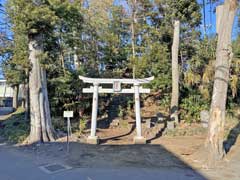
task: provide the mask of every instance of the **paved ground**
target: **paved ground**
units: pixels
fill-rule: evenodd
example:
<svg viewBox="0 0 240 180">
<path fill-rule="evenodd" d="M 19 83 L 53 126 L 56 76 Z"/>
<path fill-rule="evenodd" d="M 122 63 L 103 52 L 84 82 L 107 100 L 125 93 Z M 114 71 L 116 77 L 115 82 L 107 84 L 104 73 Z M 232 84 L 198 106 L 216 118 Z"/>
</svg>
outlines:
<svg viewBox="0 0 240 180">
<path fill-rule="evenodd" d="M 61 156 L 65 156 L 67 154 L 60 148 L 59 158 L 55 156 L 55 157 L 48 156 L 48 158 L 45 156 L 41 156 L 41 149 L 39 152 L 35 151 L 35 155 L 28 150 L 21 149 L 17 148 L 9 147 L 1 143 L 0 148 L 0 180 L 54 180 L 114 180 L 125 180 L 129 179 L 134 180 L 195 180 L 203 180 L 207 178 L 205 178 L 197 172 L 188 167 L 184 166 L 180 167 L 157 167 L 153 168 L 149 167 L 145 168 L 141 167 L 135 167 L 131 166 L 125 167 L 106 167 L 104 164 L 103 167 L 97 166 L 88 167 L 84 167 L 84 164 L 79 168 L 73 165 L 72 169 L 60 172 L 53 174 L 49 174 L 40 169 L 39 166 L 50 163 L 68 163 L 66 162 L 59 162 L 58 159 L 61 159 Z M 99 163 L 96 164 L 100 165 Z"/>
<path fill-rule="evenodd" d="M 2 118 L 3 117 L 4 119 L 4 115 L 7 115 L 13 112 L 13 108 L 11 107 L 0 107 L 0 118 Z"/>
<path fill-rule="evenodd" d="M 71 143 L 70 149 L 70 153 L 66 153 L 66 143 L 52 143 L 32 146 L 16 147 L 4 144 L 0 138 L 0 180 L 53 180 L 109 180 L 156 180 L 224 180 L 228 179 L 235 180 L 240 180 L 240 175 L 239 171 L 240 167 L 240 147 L 236 146 L 232 154 L 231 161 L 226 162 L 217 168 L 212 170 L 202 169 L 195 170 L 189 165 L 184 162 L 178 157 L 162 146 L 156 145 L 136 146 L 132 145 L 126 146 L 120 146 L 104 145 L 94 146 L 78 143 Z M 49 174 L 39 168 L 44 165 L 55 164 L 66 165 L 72 167 L 71 169 L 56 173 Z"/>
</svg>

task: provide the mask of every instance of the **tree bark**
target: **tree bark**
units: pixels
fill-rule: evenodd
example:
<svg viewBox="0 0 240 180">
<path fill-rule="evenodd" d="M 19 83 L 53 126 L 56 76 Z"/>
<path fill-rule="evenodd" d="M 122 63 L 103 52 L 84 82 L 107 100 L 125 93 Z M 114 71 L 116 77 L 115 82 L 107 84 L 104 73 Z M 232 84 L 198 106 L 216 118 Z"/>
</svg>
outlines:
<svg viewBox="0 0 240 180">
<path fill-rule="evenodd" d="M 64 59 L 64 53 L 62 49 L 60 48 L 61 49 L 60 52 L 60 56 L 61 64 L 64 75 L 65 77 L 66 75 L 66 73 Z"/>
<path fill-rule="evenodd" d="M 136 59 L 135 44 L 135 22 L 137 21 L 136 19 L 136 15 L 137 11 L 136 10 L 137 4 L 137 0 L 133 0 L 132 3 L 132 15 L 131 19 L 132 17 L 131 22 L 131 40 L 132 50 L 133 66 L 133 79 L 137 78 L 136 77 Z"/>
<path fill-rule="evenodd" d="M 43 39 L 41 34 L 37 34 L 39 35 L 34 35 L 29 37 L 29 48 L 30 52 L 29 57 L 32 67 L 29 76 L 29 84 L 30 106 L 30 118 L 31 126 L 29 138 L 27 143 L 44 142 L 53 141 L 54 139 L 52 128 L 48 98 L 47 87 L 46 76 L 46 72 L 44 68 L 40 64 L 40 56 L 43 51 Z"/>
<path fill-rule="evenodd" d="M 25 81 L 24 87 L 24 91 L 25 107 L 25 120 L 27 121 L 29 119 L 30 105 L 29 90 L 29 70 L 26 70 L 25 73 L 26 73 L 26 77 L 27 77 Z"/>
<path fill-rule="evenodd" d="M 172 94 L 171 99 L 170 116 L 170 120 L 168 123 L 168 129 L 173 129 L 174 127 L 174 123 L 177 124 L 179 123 L 178 115 L 179 97 L 179 73 L 178 60 L 179 48 L 180 30 L 180 22 L 179 20 L 175 20 L 174 25 L 174 34 L 172 48 Z"/>
<path fill-rule="evenodd" d="M 78 47 L 74 47 L 74 66 L 75 70 L 79 69 L 80 65 L 79 60 L 78 62 L 77 48 Z"/>
<path fill-rule="evenodd" d="M 16 110 L 18 107 L 18 97 L 19 89 L 19 85 L 14 85 L 13 90 L 13 108 Z"/>
<path fill-rule="evenodd" d="M 226 107 L 227 93 L 229 78 L 229 72 L 231 64 L 232 55 L 231 48 L 231 41 L 232 29 L 235 15 L 237 7 L 237 0 L 225 0 L 222 10 L 218 11 L 217 15 L 220 22 L 218 28 L 218 38 L 216 56 L 215 72 L 214 81 L 212 100 L 211 104 L 209 125 L 208 130 L 208 134 L 205 146 L 208 152 L 208 166 L 214 166 L 216 162 L 222 159 L 225 155 L 225 151 L 223 145 L 224 135 L 225 113 Z"/>
</svg>

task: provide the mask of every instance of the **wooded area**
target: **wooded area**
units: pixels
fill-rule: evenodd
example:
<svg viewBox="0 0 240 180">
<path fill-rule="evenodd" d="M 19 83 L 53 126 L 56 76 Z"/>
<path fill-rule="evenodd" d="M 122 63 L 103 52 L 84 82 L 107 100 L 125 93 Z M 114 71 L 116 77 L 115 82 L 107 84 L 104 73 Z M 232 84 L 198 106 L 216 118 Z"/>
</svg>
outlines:
<svg viewBox="0 0 240 180">
<path fill-rule="evenodd" d="M 0 27 L 0 52 L 3 73 L 9 85 L 13 87 L 15 94 L 13 98 L 13 106 L 16 110 L 20 104 L 17 96 L 20 84 L 24 86 L 25 94 L 23 101 L 25 112 L 25 119 L 30 121 L 30 133 L 27 139 L 29 143 L 54 141 L 57 136 L 52 123 L 52 118 L 62 116 L 63 110 L 73 110 L 76 117 L 80 119 L 91 116 L 91 105 L 92 99 L 90 95 L 83 95 L 82 88 L 87 86 L 77 77 L 80 75 L 95 78 L 143 78 L 154 76 L 154 80 L 146 86 L 152 90 L 151 94 L 142 96 L 145 102 L 149 99 L 163 110 L 167 117 L 167 127 L 165 131 L 172 131 L 181 123 L 192 124 L 201 122 L 200 113 L 205 110 L 209 110 L 210 117 L 208 125 L 208 133 L 205 145 L 202 151 L 207 152 L 207 159 L 209 164 L 213 164 L 224 157 L 226 151 L 224 147 L 224 127 L 227 114 L 234 114 L 239 107 L 240 99 L 239 77 L 240 51 L 240 39 L 238 35 L 232 39 L 232 33 L 234 20 L 237 16 L 238 0 L 212 1 L 206 2 L 216 9 L 217 20 L 216 24 L 217 34 L 208 34 L 202 30 L 206 28 L 202 13 L 205 7 L 197 1 L 187 0 L 181 1 L 167 0 L 77 0 L 7 0 L 0 7 L 1 18 Z M 127 103 L 122 105 L 121 113 L 127 115 L 128 108 L 133 110 L 132 101 L 125 96 Z M 107 101 L 102 101 L 99 114 L 102 115 L 108 110 Z"/>
</svg>

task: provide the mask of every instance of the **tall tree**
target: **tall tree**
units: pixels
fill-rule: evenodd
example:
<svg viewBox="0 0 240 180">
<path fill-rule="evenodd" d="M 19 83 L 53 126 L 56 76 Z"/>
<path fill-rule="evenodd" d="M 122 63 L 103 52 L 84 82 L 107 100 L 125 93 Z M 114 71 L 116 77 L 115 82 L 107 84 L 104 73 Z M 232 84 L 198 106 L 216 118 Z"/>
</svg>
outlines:
<svg viewBox="0 0 240 180">
<path fill-rule="evenodd" d="M 168 129 L 174 129 L 174 124 L 178 124 L 179 120 L 178 116 L 179 96 L 180 92 L 179 83 L 180 78 L 179 67 L 179 52 L 181 53 L 181 57 L 182 63 L 187 63 L 182 61 L 184 58 L 189 60 L 191 56 L 190 49 L 193 49 L 194 45 L 188 39 L 194 40 L 199 37 L 194 34 L 197 34 L 195 29 L 199 26 L 201 18 L 200 7 L 197 1 L 193 1 L 189 0 L 181 1 L 167 0 L 159 2 L 164 4 L 163 8 L 165 12 L 165 16 L 164 20 L 165 22 L 165 26 L 173 30 L 172 46 L 171 52 L 172 56 L 172 90 L 170 110 L 170 119 L 167 125 Z M 181 37 L 181 47 L 179 43 Z M 180 27 L 181 29 L 181 35 L 180 32 Z M 179 25 L 181 21 L 181 26 Z"/>
<path fill-rule="evenodd" d="M 133 75 L 134 80 L 136 76 L 136 52 L 135 48 L 136 49 L 135 45 L 136 37 L 136 28 L 137 18 L 138 4 L 137 0 L 129 0 L 128 2 L 131 8 L 131 24 L 130 22 L 131 26 L 131 43 L 132 53 L 133 71 L 132 69 L 133 73 L 132 73 Z"/>
<path fill-rule="evenodd" d="M 170 118 L 172 122 L 169 123 L 171 123 L 175 122 L 177 125 L 179 121 L 178 116 L 179 97 L 179 70 L 178 61 L 179 47 L 180 29 L 180 22 L 179 20 L 175 20 L 174 25 L 174 31 L 172 49 L 172 92 L 171 101 L 170 114 Z M 168 126 L 169 129 L 174 128 Z"/>
<path fill-rule="evenodd" d="M 47 86 L 47 78 L 46 69 L 54 51 L 54 33 L 58 25 L 62 23 L 62 16 L 65 16 L 66 22 L 70 22 L 78 24 L 81 22 L 76 22 L 76 20 L 79 16 L 78 1 L 44 0 L 37 1 L 27 0 L 9 0 L 7 4 L 8 10 L 14 33 L 20 33 L 27 38 L 27 44 L 29 52 L 28 56 L 30 65 L 31 65 L 29 76 L 30 112 L 31 127 L 28 142 L 31 143 L 41 141 L 45 142 L 54 140 L 54 135 L 51 120 Z M 67 24 L 64 24 L 64 32 L 67 34 L 71 30 Z M 72 16 L 67 16 L 73 12 L 77 15 L 72 20 Z"/>
<path fill-rule="evenodd" d="M 208 151 L 208 162 L 210 166 L 214 165 L 217 161 L 224 157 L 225 151 L 223 145 L 224 131 L 225 117 L 227 94 L 229 78 L 229 72 L 231 64 L 232 56 L 231 40 L 233 24 L 236 11 L 238 4 L 237 0 L 225 0 L 224 4 L 220 6 L 221 10 L 219 10 L 217 15 L 220 22 L 218 29 L 218 38 L 216 54 L 215 72 L 212 99 L 211 105 L 209 126 L 208 130 L 208 134 L 206 142 L 206 147 Z"/>
<path fill-rule="evenodd" d="M 13 38 L 13 42 L 9 52 L 10 56 L 5 62 L 4 60 L 2 64 L 4 76 L 6 78 L 7 82 L 13 89 L 13 106 L 16 110 L 18 106 L 18 93 L 20 84 L 25 84 L 26 79 L 27 81 L 27 76 L 26 72 L 29 67 L 28 59 L 27 46 L 27 40 L 26 36 L 16 32 Z M 26 96 L 24 100 L 28 99 Z"/>
</svg>

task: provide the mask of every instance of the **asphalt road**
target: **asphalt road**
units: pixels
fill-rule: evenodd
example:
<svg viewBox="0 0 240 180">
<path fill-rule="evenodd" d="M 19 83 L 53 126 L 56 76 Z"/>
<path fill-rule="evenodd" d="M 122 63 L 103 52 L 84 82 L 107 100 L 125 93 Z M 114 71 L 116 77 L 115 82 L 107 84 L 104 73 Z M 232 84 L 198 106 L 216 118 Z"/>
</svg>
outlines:
<svg viewBox="0 0 240 180">
<path fill-rule="evenodd" d="M 201 175 L 197 173 L 193 170 L 184 168 L 163 168 L 154 169 L 140 168 L 91 168 L 75 168 L 56 173 L 49 174 L 38 167 L 42 165 L 36 162 L 36 157 L 33 157 L 24 152 L 18 151 L 8 147 L 3 144 L 0 144 L 0 180 L 129 180 L 179 180 L 201 180 L 206 179 Z"/>
</svg>

